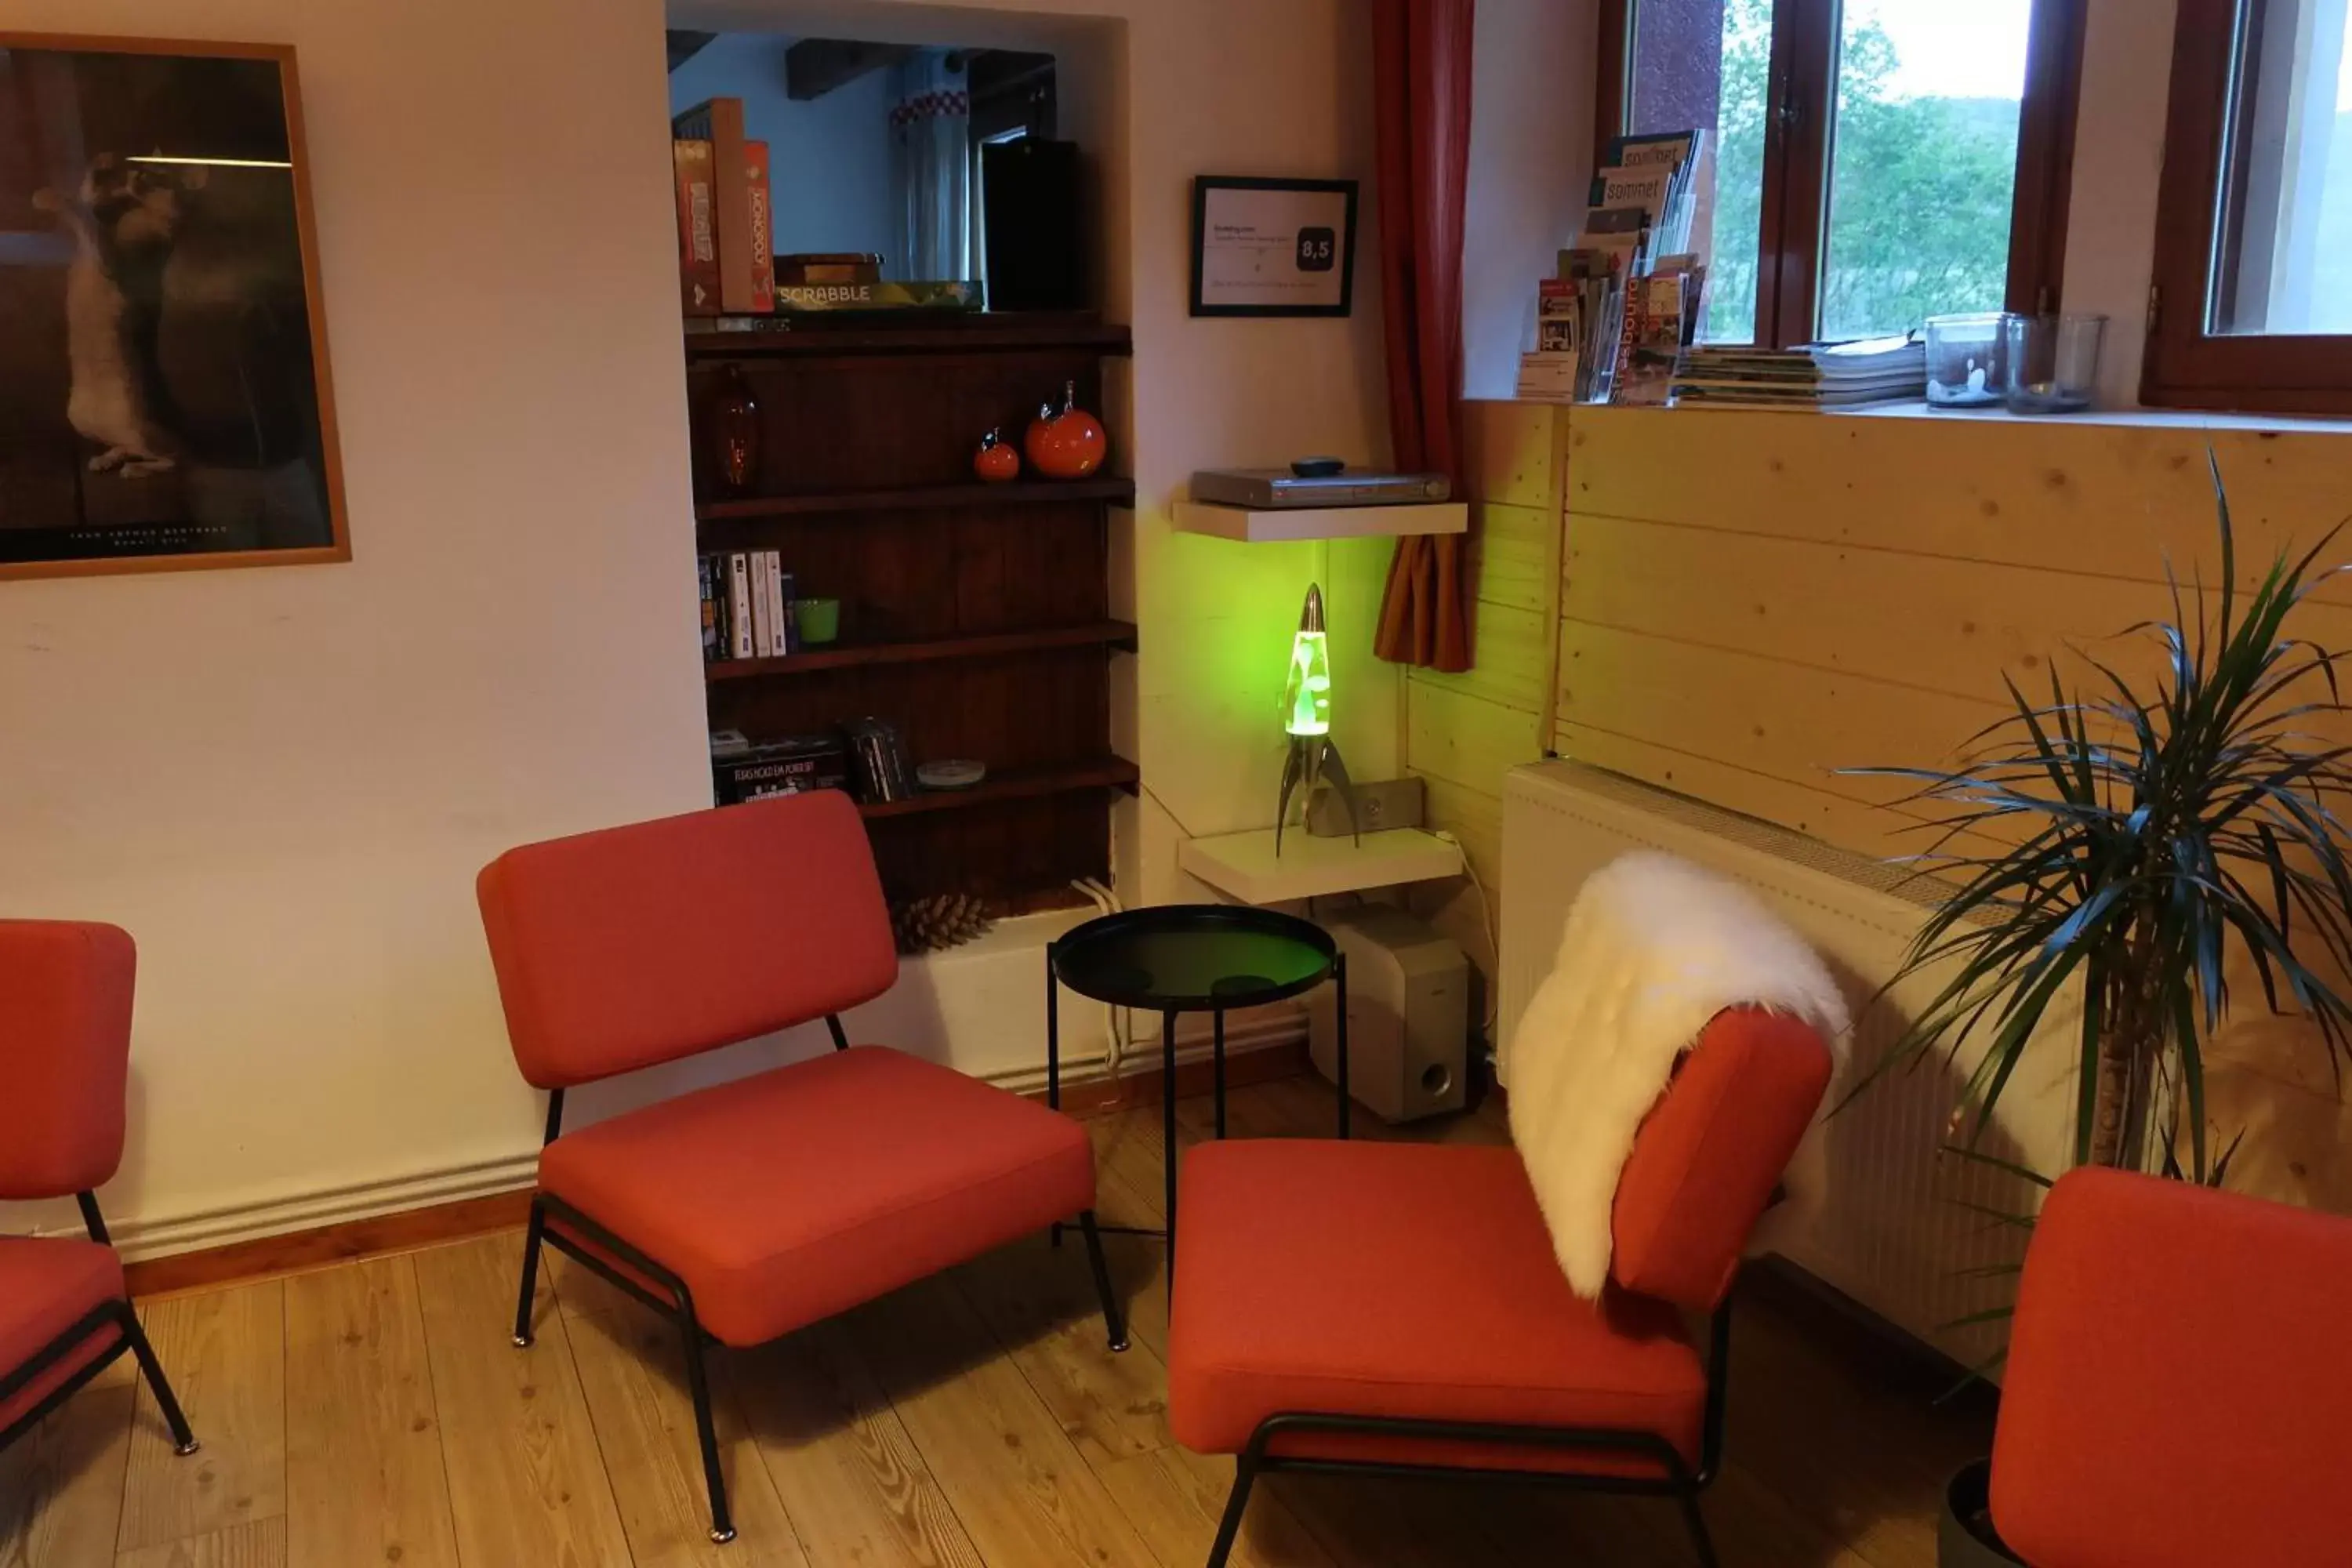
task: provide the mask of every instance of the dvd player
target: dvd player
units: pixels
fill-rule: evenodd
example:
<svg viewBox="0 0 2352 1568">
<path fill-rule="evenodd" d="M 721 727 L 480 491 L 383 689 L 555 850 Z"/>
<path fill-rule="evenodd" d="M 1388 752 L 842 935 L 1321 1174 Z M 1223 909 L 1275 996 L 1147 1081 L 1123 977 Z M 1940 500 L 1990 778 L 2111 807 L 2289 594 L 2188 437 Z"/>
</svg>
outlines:
<svg viewBox="0 0 2352 1568">
<path fill-rule="evenodd" d="M 1442 502 L 1450 499 L 1450 482 L 1444 475 L 1434 473 L 1402 474 L 1364 471 L 1304 475 L 1288 468 L 1196 470 L 1191 487 L 1192 500 L 1260 510 Z"/>
</svg>

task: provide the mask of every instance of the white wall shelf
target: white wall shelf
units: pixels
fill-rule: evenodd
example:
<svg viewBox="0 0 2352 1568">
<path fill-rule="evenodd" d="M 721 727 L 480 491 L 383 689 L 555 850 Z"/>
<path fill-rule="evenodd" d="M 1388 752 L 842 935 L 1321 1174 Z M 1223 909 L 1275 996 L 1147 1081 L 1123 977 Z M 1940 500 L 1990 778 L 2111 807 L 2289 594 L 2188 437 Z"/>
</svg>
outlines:
<svg viewBox="0 0 2352 1568">
<path fill-rule="evenodd" d="M 1274 832 L 1271 828 L 1184 841 L 1180 849 L 1181 868 L 1244 904 L 1266 905 L 1463 874 L 1462 856 L 1457 845 L 1419 829 L 1393 829 L 1364 834 L 1360 846 L 1352 837 L 1315 837 L 1300 827 L 1284 831 L 1280 856 L 1276 855 Z"/>
<path fill-rule="evenodd" d="M 1212 503 L 1179 501 L 1174 508 L 1174 525 L 1181 531 L 1245 542 L 1282 542 L 1342 538 L 1465 533 L 1468 526 L 1468 505 L 1459 501 L 1312 509 L 1253 510 Z"/>
</svg>

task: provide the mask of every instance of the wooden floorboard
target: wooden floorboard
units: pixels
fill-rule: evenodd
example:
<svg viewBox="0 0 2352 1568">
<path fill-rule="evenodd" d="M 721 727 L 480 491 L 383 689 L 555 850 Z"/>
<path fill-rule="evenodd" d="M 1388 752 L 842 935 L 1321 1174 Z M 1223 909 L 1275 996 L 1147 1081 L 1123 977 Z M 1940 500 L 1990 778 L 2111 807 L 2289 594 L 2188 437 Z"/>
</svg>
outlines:
<svg viewBox="0 0 2352 1568">
<path fill-rule="evenodd" d="M 520 1235 L 509 1232 L 265 1282 L 183 1295 L 142 1309 L 206 1447 L 179 1458 L 127 1359 L 0 1458 L 0 1568 L 1197 1568 L 1213 1535 L 1234 1465 L 1177 1447 L 1167 1429 L 1165 1257 L 1156 1237 L 1106 1237 L 1133 1346 L 1110 1352 L 1079 1237 L 1029 1238 L 758 1351 L 709 1352 L 740 1537 L 726 1548 L 709 1543 L 698 1453 L 675 1335 L 652 1313 L 560 1258 L 550 1258 L 529 1351 L 509 1343 Z M 1990 1441 L 1982 1403 L 1947 1406 L 1886 1375 L 1843 1329 L 1759 1290 L 1736 1313 L 1727 1468 L 1703 1503 L 1726 1568 L 1933 1568 L 1935 1501 L 1944 1476 Z M 1667 1500 L 1279 1475 L 1259 1484 L 1234 1557 L 1236 1568 L 1685 1568 L 1692 1559 L 1682 1515 Z M 1160 1223 L 1163 1131 L 1157 1105 L 1091 1118 L 1103 1220 L 1148 1227 Z M 1320 1080 L 1304 1076 L 1237 1089 L 1227 1120 L 1233 1136 L 1331 1136 L 1334 1101 Z M 1503 1142 L 1504 1119 L 1494 1109 L 1393 1130 L 1358 1111 L 1358 1136 Z M 1179 1104 L 1179 1153 L 1213 1135 L 1212 1108 L 1198 1099 Z"/>
<path fill-rule="evenodd" d="M 287 1509 L 284 1289 L 279 1281 L 268 1282 L 148 1304 L 141 1311 L 147 1333 L 203 1447 L 194 1455 L 179 1456 L 150 1390 L 142 1381 L 138 1387 L 118 1549 L 125 1552 L 283 1517 Z"/>
<path fill-rule="evenodd" d="M 292 1561 L 304 1563 L 398 1564 L 400 1568 L 459 1568 L 445 1458 L 415 1272 L 409 1257 L 388 1257 L 304 1275 L 285 1282 L 287 1353 L 287 1550 Z"/>
</svg>

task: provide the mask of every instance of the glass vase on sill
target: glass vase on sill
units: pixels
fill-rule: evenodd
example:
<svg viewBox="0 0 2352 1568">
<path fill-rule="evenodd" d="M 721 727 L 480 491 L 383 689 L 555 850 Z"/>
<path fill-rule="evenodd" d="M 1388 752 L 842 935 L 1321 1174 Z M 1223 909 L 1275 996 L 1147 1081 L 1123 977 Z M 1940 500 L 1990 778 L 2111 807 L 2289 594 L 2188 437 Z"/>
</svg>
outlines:
<svg viewBox="0 0 2352 1568">
<path fill-rule="evenodd" d="M 2012 413 L 2034 415 L 2080 412 L 2091 406 L 2095 394 L 2106 316 L 2071 313 L 2063 315 L 2011 316 L 2007 319 L 2007 405 Z"/>
</svg>

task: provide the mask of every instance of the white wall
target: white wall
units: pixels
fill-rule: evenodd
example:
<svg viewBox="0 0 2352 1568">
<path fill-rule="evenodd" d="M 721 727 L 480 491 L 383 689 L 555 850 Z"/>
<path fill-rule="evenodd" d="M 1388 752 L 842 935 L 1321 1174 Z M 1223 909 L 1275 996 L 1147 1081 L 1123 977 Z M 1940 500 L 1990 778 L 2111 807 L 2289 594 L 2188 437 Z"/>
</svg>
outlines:
<svg viewBox="0 0 2352 1568">
<path fill-rule="evenodd" d="M 2063 282 L 2063 308 L 2070 311 L 2103 313 L 2110 317 L 2100 375 L 2100 403 L 2105 407 L 2138 406 L 2147 302 L 2154 272 L 2155 230 L 2172 58 L 2175 0 L 2090 0 Z"/>
<path fill-rule="evenodd" d="M 656 0 L 14 0 L 11 27 L 294 43 L 299 52 L 354 556 L 349 564 L 0 584 L 0 909 L 11 915 L 108 919 L 140 942 L 130 1157 L 109 1201 L 123 1218 L 151 1220 L 440 1171 L 529 1149 L 537 1109 L 508 1055 L 471 891 L 476 868 L 512 843 L 707 804 L 684 398 L 669 201 L 660 12 Z"/>
<path fill-rule="evenodd" d="M 1554 275 L 1558 250 L 1570 242 L 1585 211 L 1592 165 L 1593 72 L 1576 64 L 1595 58 L 1598 9 L 1592 0 L 1479 0 L 1474 40 L 1474 110 L 1465 219 L 1464 299 L 1465 396 L 1475 399 L 1510 398 L 1516 391 L 1519 353 L 1533 346 L 1537 280 Z"/>
<path fill-rule="evenodd" d="M 667 152 L 661 7 L 653 0 L 16 0 L 12 27 L 294 43 L 299 52 L 355 556 L 349 565 L 0 584 L 0 913 L 118 921 L 142 945 L 130 1160 L 107 1197 L 125 1236 L 171 1247 L 488 1189 L 528 1177 L 541 1112 L 509 1057 L 470 889 L 477 868 L 511 844 L 708 803 Z M 1278 687 L 1298 598 L 1318 574 L 1331 588 L 1343 742 L 1361 778 L 1396 772 L 1396 676 L 1368 655 L 1384 549 L 1245 546 L 1171 534 L 1164 519 L 1192 468 L 1328 451 L 1375 463 L 1385 456 L 1366 41 L 1351 0 L 1117 0 L 1105 18 L 1041 0 L 1013 16 L 873 1 L 811 27 L 811 7 L 735 3 L 673 25 L 879 37 L 887 22 L 942 40 L 1048 47 L 1065 59 L 1064 122 L 1097 164 L 1108 311 L 1135 325 L 1135 375 L 1110 401 L 1143 501 L 1120 550 L 1143 640 L 1118 721 L 1157 801 L 1119 814 L 1122 889 L 1131 900 L 1180 895 L 1176 835 L 1268 823 L 1279 771 Z M 1217 173 L 1347 174 L 1367 180 L 1353 319 L 1194 322 L 1185 313 L 1190 176 Z M 1054 921 L 1019 923 L 991 947 L 921 968 L 863 1023 L 984 1073 L 1030 1068 L 1041 1053 L 1036 949 Z M 757 1049 L 580 1100 L 582 1112 L 772 1057 Z M 0 1229 L 70 1215 L 0 1209 Z"/>
<path fill-rule="evenodd" d="M 793 39 L 771 35 L 730 34 L 715 39 L 669 75 L 669 102 L 674 113 L 713 97 L 736 96 L 743 99 L 747 138 L 769 142 L 775 253 L 868 251 L 894 258 L 900 243 L 892 198 L 888 114 L 894 100 L 894 71 L 874 70 L 813 100 L 793 100 L 785 89 L 785 56 Z"/>
</svg>

